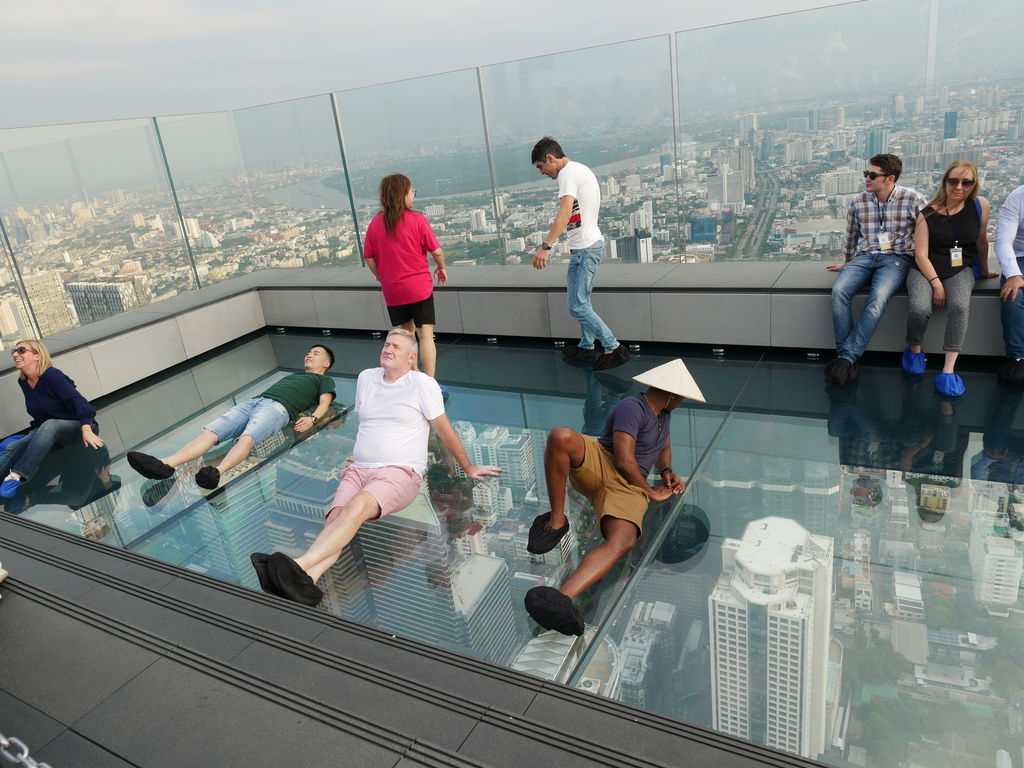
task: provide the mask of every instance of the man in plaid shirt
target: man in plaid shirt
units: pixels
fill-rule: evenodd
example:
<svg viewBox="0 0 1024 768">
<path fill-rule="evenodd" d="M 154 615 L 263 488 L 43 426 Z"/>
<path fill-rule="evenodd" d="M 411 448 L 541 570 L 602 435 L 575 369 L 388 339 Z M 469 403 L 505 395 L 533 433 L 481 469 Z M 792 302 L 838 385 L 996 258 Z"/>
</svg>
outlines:
<svg viewBox="0 0 1024 768">
<path fill-rule="evenodd" d="M 854 198 L 848 209 L 844 263 L 827 267 L 832 271 L 840 271 L 832 290 L 832 310 L 837 352 L 837 357 L 826 365 L 825 378 L 829 383 L 841 386 L 857 377 L 857 361 L 864 352 L 892 295 L 903 286 L 914 257 L 914 231 L 918 213 L 928 202 L 918 191 L 896 184 L 902 170 L 902 161 L 893 154 L 879 154 L 872 157 L 865 173 L 865 190 Z M 852 298 L 866 284 L 870 284 L 867 302 L 859 320 L 854 324 L 851 309 Z"/>
</svg>

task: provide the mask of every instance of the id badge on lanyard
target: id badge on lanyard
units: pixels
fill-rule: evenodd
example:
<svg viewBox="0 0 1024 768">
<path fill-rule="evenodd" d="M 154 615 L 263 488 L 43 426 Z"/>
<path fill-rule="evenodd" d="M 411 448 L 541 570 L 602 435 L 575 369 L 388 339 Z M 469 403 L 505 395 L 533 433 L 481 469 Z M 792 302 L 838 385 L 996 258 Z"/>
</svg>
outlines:
<svg viewBox="0 0 1024 768">
<path fill-rule="evenodd" d="M 886 231 L 882 231 L 878 233 L 879 249 L 882 251 L 888 251 L 892 249 L 892 245 L 890 233 Z"/>
<path fill-rule="evenodd" d="M 950 263 L 952 267 L 962 267 L 963 265 L 962 248 L 955 246 L 950 249 Z"/>
</svg>

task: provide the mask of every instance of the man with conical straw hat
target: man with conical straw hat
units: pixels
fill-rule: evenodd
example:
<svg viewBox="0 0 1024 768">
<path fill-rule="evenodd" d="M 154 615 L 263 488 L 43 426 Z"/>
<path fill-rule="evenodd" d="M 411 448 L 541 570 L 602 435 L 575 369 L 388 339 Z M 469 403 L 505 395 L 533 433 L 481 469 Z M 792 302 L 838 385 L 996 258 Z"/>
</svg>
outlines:
<svg viewBox="0 0 1024 768">
<path fill-rule="evenodd" d="M 592 503 L 605 542 L 591 550 L 559 589 L 546 586 L 534 587 L 525 596 L 526 611 L 543 627 L 569 635 L 582 635 L 586 623 L 572 601 L 611 569 L 637 542 L 642 530 L 642 522 L 650 501 L 662 501 L 685 490 L 684 482 L 671 470 L 670 414 L 685 398 L 705 402 L 703 394 L 680 358 L 633 377 L 649 387 L 644 393 L 632 395 L 619 402 L 608 416 L 599 439 L 584 435 L 566 427 L 556 427 L 548 436 L 544 461 L 551 511 L 537 517 L 530 529 L 528 551 L 539 555 L 554 549 L 570 528 L 565 515 L 566 480 Z M 646 479 L 654 467 L 663 482 L 652 486 Z"/>
</svg>

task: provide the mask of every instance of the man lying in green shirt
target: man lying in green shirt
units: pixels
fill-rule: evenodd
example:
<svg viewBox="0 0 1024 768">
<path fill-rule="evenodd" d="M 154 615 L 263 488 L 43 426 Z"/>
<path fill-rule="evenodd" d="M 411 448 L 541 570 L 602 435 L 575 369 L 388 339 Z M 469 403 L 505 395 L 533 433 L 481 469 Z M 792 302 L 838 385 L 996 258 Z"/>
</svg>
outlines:
<svg viewBox="0 0 1024 768">
<path fill-rule="evenodd" d="M 317 344 L 310 348 L 304 360 L 304 372 L 287 375 L 255 398 L 240 403 L 206 426 L 199 435 L 173 454 L 162 459 L 140 452 L 129 452 L 126 457 L 131 467 L 145 477 L 156 480 L 170 478 L 174 473 L 174 468 L 200 457 L 220 442 L 238 437 L 237 441 L 216 466 L 204 466 L 195 475 L 195 481 L 200 487 L 213 490 L 218 486 L 222 473 L 236 466 L 249 456 L 255 446 L 294 419 L 294 431 L 301 433 L 309 430 L 326 414 L 335 396 L 334 380 L 324 374 L 334 362 L 333 352 L 325 346 Z M 300 413 L 313 408 L 311 415 L 296 418 Z"/>
</svg>

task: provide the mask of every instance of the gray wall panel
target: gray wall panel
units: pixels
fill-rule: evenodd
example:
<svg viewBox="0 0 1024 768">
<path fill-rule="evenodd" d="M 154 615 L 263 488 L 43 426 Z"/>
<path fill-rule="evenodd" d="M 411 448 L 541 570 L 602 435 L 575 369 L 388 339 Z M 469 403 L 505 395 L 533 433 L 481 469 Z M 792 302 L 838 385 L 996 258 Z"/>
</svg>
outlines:
<svg viewBox="0 0 1024 768">
<path fill-rule="evenodd" d="M 771 342 L 770 325 L 770 298 L 768 294 L 747 293 L 741 294 L 699 292 L 695 293 L 651 293 L 651 300 L 654 337 L 663 341 L 710 344 L 733 344 L 767 346 Z"/>
<path fill-rule="evenodd" d="M 460 302 L 463 325 L 466 333 L 549 337 L 551 333 L 546 292 L 500 291 L 471 292 L 467 290 L 460 295 Z"/>
</svg>

